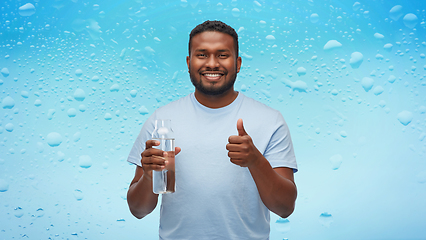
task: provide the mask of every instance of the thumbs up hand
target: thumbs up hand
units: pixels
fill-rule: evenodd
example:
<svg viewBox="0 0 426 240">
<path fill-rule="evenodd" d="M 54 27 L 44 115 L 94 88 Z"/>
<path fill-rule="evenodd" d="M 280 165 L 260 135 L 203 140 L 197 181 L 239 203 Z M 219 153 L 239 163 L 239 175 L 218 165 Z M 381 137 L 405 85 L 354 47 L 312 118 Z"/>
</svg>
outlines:
<svg viewBox="0 0 426 240">
<path fill-rule="evenodd" d="M 228 153 L 231 162 L 242 167 L 250 167 L 257 163 L 257 159 L 258 160 L 263 156 L 258 150 L 253 143 L 252 139 L 245 130 L 242 119 L 238 119 L 237 126 L 238 136 L 233 135 L 229 137 L 228 142 L 229 142 L 226 146 Z"/>
</svg>

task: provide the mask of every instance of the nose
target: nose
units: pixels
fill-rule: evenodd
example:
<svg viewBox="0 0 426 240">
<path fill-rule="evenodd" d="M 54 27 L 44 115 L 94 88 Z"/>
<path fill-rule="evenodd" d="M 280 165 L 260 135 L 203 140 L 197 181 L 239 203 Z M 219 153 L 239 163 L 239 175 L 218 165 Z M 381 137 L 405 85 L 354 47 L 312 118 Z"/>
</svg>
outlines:
<svg viewBox="0 0 426 240">
<path fill-rule="evenodd" d="M 205 66 L 208 68 L 218 68 L 220 65 L 218 60 L 212 53 L 207 59 Z"/>
</svg>

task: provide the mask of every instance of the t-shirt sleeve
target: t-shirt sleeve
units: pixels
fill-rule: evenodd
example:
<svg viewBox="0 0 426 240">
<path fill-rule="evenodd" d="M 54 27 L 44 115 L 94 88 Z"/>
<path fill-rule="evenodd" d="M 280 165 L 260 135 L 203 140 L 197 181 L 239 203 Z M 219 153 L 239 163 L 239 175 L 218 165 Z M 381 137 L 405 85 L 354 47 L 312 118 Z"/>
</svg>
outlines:
<svg viewBox="0 0 426 240">
<path fill-rule="evenodd" d="M 146 120 L 142 127 L 140 132 L 137 137 L 132 147 L 128 156 L 127 161 L 133 164 L 135 164 L 141 167 L 141 155 L 142 153 L 145 149 L 146 141 L 151 139 L 151 135 L 154 128 L 154 122 L 155 116 L 154 118 L 155 113 L 152 115 Z"/>
<path fill-rule="evenodd" d="M 281 167 L 285 167 L 292 168 L 294 172 L 298 172 L 297 164 L 290 133 L 289 129 L 283 117 L 280 112 L 278 112 L 274 126 L 275 126 L 275 129 L 266 148 L 264 156 L 270 163 L 273 168 Z"/>
</svg>

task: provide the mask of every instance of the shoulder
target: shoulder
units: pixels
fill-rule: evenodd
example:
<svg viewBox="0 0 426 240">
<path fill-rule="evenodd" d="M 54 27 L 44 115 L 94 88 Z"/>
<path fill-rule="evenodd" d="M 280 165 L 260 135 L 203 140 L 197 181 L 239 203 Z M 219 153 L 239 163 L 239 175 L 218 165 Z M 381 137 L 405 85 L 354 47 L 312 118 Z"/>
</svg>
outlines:
<svg viewBox="0 0 426 240">
<path fill-rule="evenodd" d="M 250 97 L 243 95 L 245 94 L 240 93 L 242 98 L 242 107 L 248 109 L 252 112 L 255 113 L 261 117 L 263 116 L 261 115 L 267 115 L 264 117 L 269 117 L 274 116 L 281 115 L 280 111 L 277 110 L 261 102 Z"/>
</svg>

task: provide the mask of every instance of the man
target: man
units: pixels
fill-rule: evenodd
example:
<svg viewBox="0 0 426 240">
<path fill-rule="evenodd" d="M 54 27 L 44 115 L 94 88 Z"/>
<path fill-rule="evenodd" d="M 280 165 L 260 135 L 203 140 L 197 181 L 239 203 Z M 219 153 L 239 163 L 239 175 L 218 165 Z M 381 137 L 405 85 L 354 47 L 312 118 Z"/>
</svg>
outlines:
<svg viewBox="0 0 426 240">
<path fill-rule="evenodd" d="M 152 192 L 152 170 L 163 170 L 167 163 L 164 159 L 165 153 L 152 147 L 160 144 L 151 139 L 155 119 L 171 119 L 172 125 L 176 139 L 176 156 L 175 160 L 176 174 L 176 192 L 162 195 L 160 223 L 160 239 L 269 239 L 270 214 L 269 210 L 284 218 L 293 213 L 297 192 L 293 174 L 297 169 L 290 133 L 281 113 L 234 90 L 234 84 L 242 62 L 238 54 L 238 36 L 234 29 L 219 21 L 207 21 L 194 28 L 190 34 L 189 47 L 189 55 L 186 59 L 191 80 L 195 88 L 195 92 L 156 110 L 143 126 L 127 160 L 137 165 L 135 176 L 129 188 L 127 200 L 130 210 L 135 217 L 142 218 L 151 212 L 157 206 L 158 196 Z"/>
</svg>

